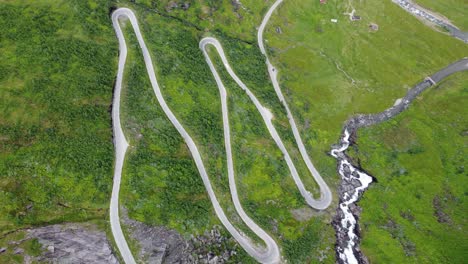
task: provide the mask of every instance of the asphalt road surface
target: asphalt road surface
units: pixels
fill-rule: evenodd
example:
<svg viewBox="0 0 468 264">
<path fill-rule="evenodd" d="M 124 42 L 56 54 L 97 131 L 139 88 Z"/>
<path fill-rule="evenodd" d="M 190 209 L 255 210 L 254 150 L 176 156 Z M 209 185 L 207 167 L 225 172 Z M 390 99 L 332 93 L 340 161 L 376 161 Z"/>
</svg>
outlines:
<svg viewBox="0 0 468 264">
<path fill-rule="evenodd" d="M 265 263 L 276 263 L 280 262 L 280 257 L 279 250 L 274 240 L 269 236 L 251 220 L 246 222 L 252 230 L 264 240 L 266 244 L 266 249 L 259 247 L 246 236 L 240 233 L 231 223 L 226 216 L 217 199 L 208 176 L 200 154 L 193 140 L 167 105 L 161 92 L 156 78 L 151 57 L 139 28 L 137 20 L 134 14 L 130 9 L 124 8 L 120 8 L 114 12 L 112 17 L 114 28 L 118 36 L 120 50 L 118 71 L 113 106 L 113 112 L 114 142 L 116 146 L 116 162 L 110 212 L 112 232 L 116 243 L 123 258 L 126 263 L 135 263 L 134 258 L 129 248 L 121 229 L 118 210 L 118 199 L 123 162 L 128 144 L 125 139 L 120 123 L 119 112 L 120 93 L 127 52 L 127 48 L 123 34 L 119 24 L 119 18 L 126 18 L 130 20 L 139 44 L 142 51 L 148 75 L 149 75 L 152 87 L 156 97 L 164 112 L 180 134 L 184 139 L 191 153 L 217 215 L 219 219 L 226 228 L 244 249 L 250 255 L 260 262 Z M 246 215 L 242 215 L 244 220 L 249 219 Z"/>
</svg>

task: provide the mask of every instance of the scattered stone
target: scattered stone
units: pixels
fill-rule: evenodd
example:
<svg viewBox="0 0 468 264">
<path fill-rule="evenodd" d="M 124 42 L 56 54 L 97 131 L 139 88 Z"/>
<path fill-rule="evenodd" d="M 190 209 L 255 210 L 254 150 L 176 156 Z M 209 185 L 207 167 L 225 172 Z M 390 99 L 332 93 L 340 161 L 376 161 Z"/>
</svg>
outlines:
<svg viewBox="0 0 468 264">
<path fill-rule="evenodd" d="M 187 11 L 189 9 L 190 5 L 190 3 L 188 2 L 184 2 L 186 3 L 181 4 L 181 8 L 185 11 Z"/>
<path fill-rule="evenodd" d="M 441 196 L 436 195 L 433 200 L 434 214 L 434 216 L 436 216 L 438 222 L 441 223 L 452 223 L 452 221 L 450 217 L 447 213 L 444 212 L 445 202 L 439 197 Z"/>
<path fill-rule="evenodd" d="M 369 25 L 369 29 L 372 31 L 374 31 L 374 32 L 379 30 L 379 26 L 378 25 L 374 23 L 370 23 Z"/>
<path fill-rule="evenodd" d="M 0 254 L 6 252 L 7 248 L 0 248 Z"/>
<path fill-rule="evenodd" d="M 170 11 L 178 8 L 179 7 L 176 1 L 171 1 L 167 4 L 166 9 L 168 11 Z"/>
<path fill-rule="evenodd" d="M 315 32 L 318 33 L 323 33 L 323 27 L 322 29 L 321 25 L 317 25 L 315 28 Z"/>
<path fill-rule="evenodd" d="M 14 250 L 14 254 L 17 255 L 22 254 L 24 251 L 25 250 L 21 248 L 17 248 Z"/>
<path fill-rule="evenodd" d="M 198 256 L 198 263 L 227 263 L 232 255 L 236 255 L 236 251 L 234 250 L 237 246 L 237 243 L 231 238 L 226 237 L 222 236 L 220 231 L 221 227 L 215 225 L 214 229 L 199 236 L 191 238 L 190 242 L 193 246 L 193 250 L 192 254 Z M 213 262 L 213 259 L 216 259 L 216 262 Z M 212 253 L 217 251 L 217 254 Z"/>
<path fill-rule="evenodd" d="M 49 252 L 54 253 L 55 250 L 54 246 L 48 246 L 47 249 Z"/>
<path fill-rule="evenodd" d="M 311 123 L 309 119 L 307 117 L 304 122 L 304 129 L 306 130 L 310 128 Z"/>
<path fill-rule="evenodd" d="M 231 0 L 231 3 L 234 9 L 234 12 L 236 12 L 240 9 L 241 5 L 241 4 L 239 0 Z"/>
<path fill-rule="evenodd" d="M 32 264 L 33 262 L 33 258 L 30 256 L 26 254 L 23 256 L 23 264 Z"/>
<path fill-rule="evenodd" d="M 410 221 L 414 221 L 415 219 L 414 215 L 410 212 L 412 211 L 408 209 L 406 211 L 400 212 L 400 216 Z"/>
<path fill-rule="evenodd" d="M 275 29 L 276 33 L 281 34 L 282 32 L 281 28 L 279 27 L 280 26 L 276 27 L 276 31 Z"/>
</svg>

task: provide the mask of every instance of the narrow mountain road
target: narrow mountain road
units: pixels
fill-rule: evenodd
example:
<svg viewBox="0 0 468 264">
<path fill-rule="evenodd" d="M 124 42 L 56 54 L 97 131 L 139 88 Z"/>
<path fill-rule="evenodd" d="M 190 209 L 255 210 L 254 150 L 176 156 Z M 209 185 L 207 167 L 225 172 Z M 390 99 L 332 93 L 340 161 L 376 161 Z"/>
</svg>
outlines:
<svg viewBox="0 0 468 264">
<path fill-rule="evenodd" d="M 249 238 L 236 229 L 227 218 L 215 194 L 196 144 L 170 109 L 165 101 L 158 84 L 155 74 L 151 57 L 139 28 L 138 22 L 135 15 L 130 9 L 124 8 L 117 9 L 112 16 L 113 25 L 117 35 L 119 43 L 120 54 L 112 113 L 116 159 L 113 188 L 110 209 L 111 227 L 114 238 L 123 258 L 126 263 L 136 263 L 129 248 L 122 231 L 119 219 L 119 193 L 123 163 L 128 145 L 121 127 L 120 116 L 120 97 L 127 52 L 127 48 L 124 36 L 120 26 L 119 19 L 125 18 L 129 20 L 133 28 L 143 55 L 146 68 L 154 93 L 165 114 L 185 141 L 191 153 L 217 215 L 221 222 L 247 253 L 261 263 L 277 263 L 281 261 L 280 251 L 276 242 L 245 213 L 238 196 L 233 162 L 227 100 L 227 92 L 218 73 L 207 52 L 207 45 L 213 45 L 220 56 L 224 66 L 231 77 L 248 96 L 261 115 L 270 134 L 283 154 L 294 181 L 300 192 L 309 206 L 321 210 L 326 208 L 331 204 L 332 196 L 329 188 L 313 165 L 305 148 L 293 117 L 285 100 L 277 80 L 277 71 L 269 61 L 263 45 L 263 31 L 274 10 L 278 7 L 282 0 L 278 0 L 271 7 L 263 20 L 258 32 L 258 41 L 260 49 L 265 56 L 269 74 L 277 96 L 286 109 L 289 122 L 292 128 L 294 136 L 302 157 L 307 167 L 319 186 L 322 194 L 318 200 L 314 199 L 311 193 L 307 191 L 282 140 L 272 122 L 273 116 L 269 109 L 265 108 L 255 96 L 233 71 L 225 55 L 221 44 L 215 38 L 205 38 L 201 40 L 200 47 L 202 51 L 219 88 L 221 101 L 224 133 L 230 191 L 235 208 L 240 217 L 253 232 L 264 241 L 266 247 L 261 247 L 252 242 Z"/>
<path fill-rule="evenodd" d="M 261 238 L 265 241 L 266 249 L 259 248 L 247 237 L 239 232 L 231 223 L 226 216 L 217 199 L 208 176 L 200 154 L 193 140 L 170 109 L 164 99 L 159 87 L 155 74 L 151 57 L 139 28 L 137 20 L 134 14 L 130 9 L 124 8 L 120 8 L 113 13 L 112 17 L 113 23 L 119 42 L 120 51 L 118 71 L 114 99 L 113 117 L 116 151 L 116 162 L 114 178 L 114 185 L 112 194 L 110 215 L 111 219 L 111 227 L 114 238 L 125 263 L 136 263 L 126 241 L 120 226 L 118 210 L 118 199 L 122 167 L 126 149 L 128 145 L 122 132 L 119 115 L 120 97 L 121 87 L 127 52 L 127 48 L 124 37 L 119 23 L 119 19 L 124 17 L 130 20 L 139 44 L 142 51 L 147 71 L 156 97 L 164 112 L 180 134 L 184 139 L 191 153 L 217 215 L 219 219 L 226 228 L 244 249 L 250 255 L 258 261 L 264 263 L 276 263 L 280 262 L 280 255 L 279 250 L 274 240 L 269 236 L 251 220 L 246 222 L 252 230 Z M 244 213 L 243 217 L 244 221 L 250 219 Z"/>
<path fill-rule="evenodd" d="M 122 257 L 126 264 L 134 264 L 135 262 L 122 231 L 119 218 L 119 194 L 123 164 L 128 144 L 126 140 L 121 126 L 120 117 L 120 101 L 124 69 L 127 53 L 127 48 L 123 34 L 119 24 L 118 19 L 121 15 L 125 15 L 127 11 L 119 9 L 113 13 L 112 18 L 113 26 L 116 32 L 119 43 L 119 60 L 118 69 L 114 91 L 114 95 L 112 109 L 112 116 L 113 132 L 116 158 L 114 170 L 114 179 L 110 205 L 110 218 L 111 230 L 116 244 Z M 134 14 L 129 10 L 128 10 L 132 15 Z"/>
<path fill-rule="evenodd" d="M 320 198 L 316 200 L 313 198 L 310 192 L 306 191 L 300 178 L 295 170 L 290 167 L 295 167 L 294 166 L 284 146 L 280 146 L 283 142 L 278 142 L 276 138 L 272 135 L 285 156 L 287 163 L 290 168 L 293 178 L 302 195 L 310 206 L 318 210 L 326 209 L 331 204 L 332 198 L 332 194 L 328 186 L 314 166 L 307 152 L 302 140 L 293 116 L 283 95 L 277 79 L 278 70 L 270 63 L 264 46 L 263 33 L 268 22 L 274 10 L 281 4 L 283 0 L 277 0 L 271 7 L 266 14 L 257 32 L 258 45 L 261 51 L 265 56 L 269 75 L 275 91 L 280 101 L 286 109 L 288 120 L 292 129 L 294 137 L 303 159 L 309 171 L 312 175 L 319 186 L 321 194 Z"/>
</svg>

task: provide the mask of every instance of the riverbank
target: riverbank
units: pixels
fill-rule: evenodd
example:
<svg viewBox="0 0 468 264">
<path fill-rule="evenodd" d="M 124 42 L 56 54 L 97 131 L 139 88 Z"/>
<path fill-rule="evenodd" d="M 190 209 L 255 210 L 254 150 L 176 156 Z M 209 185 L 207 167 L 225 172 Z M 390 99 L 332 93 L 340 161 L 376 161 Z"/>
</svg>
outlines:
<svg viewBox="0 0 468 264">
<path fill-rule="evenodd" d="M 353 162 L 350 157 L 346 155 L 346 151 L 350 145 L 355 144 L 357 139 L 356 134 L 357 130 L 362 127 L 366 127 L 387 121 L 407 109 L 414 99 L 427 89 L 447 77 L 457 72 L 468 70 L 468 58 L 464 58 L 448 66 L 427 78 L 408 91 L 405 97 L 396 101 L 395 105 L 380 113 L 363 115 L 358 115 L 349 119 L 345 124 L 339 145 L 333 147 L 330 154 L 337 159 L 338 167 L 338 172 L 341 177 L 341 182 L 338 189 L 339 201 L 339 206 L 332 223 L 336 231 L 336 252 L 338 263 L 368 263 L 367 259 L 362 253 L 360 249 L 359 225 L 358 220 L 360 215 L 361 209 L 355 204 L 363 194 L 365 190 L 372 181 L 372 176 L 357 166 L 352 165 Z"/>
</svg>

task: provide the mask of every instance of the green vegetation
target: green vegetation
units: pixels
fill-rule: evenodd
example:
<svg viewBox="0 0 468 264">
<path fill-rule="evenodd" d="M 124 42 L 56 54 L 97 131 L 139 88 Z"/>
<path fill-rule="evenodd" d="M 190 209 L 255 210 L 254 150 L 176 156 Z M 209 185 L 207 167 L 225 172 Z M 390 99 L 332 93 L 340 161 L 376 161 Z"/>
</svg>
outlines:
<svg viewBox="0 0 468 264">
<path fill-rule="evenodd" d="M 117 44 L 107 16 L 108 6 L 100 5 L 92 9 L 84 1 L 1 1 L 0 6 L 0 27 L 2 31 L 0 50 L 0 107 L 2 114 L 0 118 L 0 202 L 0 233 L 21 227 L 69 221 L 81 221 L 106 217 L 112 178 L 113 149 L 109 110 L 116 65 Z"/>
<path fill-rule="evenodd" d="M 434 31 L 390 1 L 352 2 L 357 14 L 361 16 L 363 20 L 351 22 L 343 13 L 348 9 L 345 1 L 328 1 L 326 5 L 322 5 L 317 1 L 285 1 L 285 2 L 272 17 L 271 26 L 267 28 L 266 39 L 270 47 L 269 51 L 273 56 L 273 63 L 279 67 L 281 85 L 288 95 L 288 101 L 298 124 L 302 130 L 303 140 L 320 172 L 329 183 L 337 179 L 335 168 L 335 161 L 325 154 L 330 151 L 330 145 L 336 143 L 345 120 L 356 113 L 373 113 L 381 111 L 392 105 L 395 99 L 403 96 L 407 89 L 434 72 L 466 55 L 468 48 L 463 42 Z M 371 22 L 379 25 L 379 30 L 373 33 L 368 26 Z M 338 18 L 338 23 L 329 22 L 331 18 Z M 278 26 L 281 30 L 281 34 L 275 32 Z M 354 85 L 351 78 L 355 80 Z"/>
<path fill-rule="evenodd" d="M 133 218 L 153 224 L 162 224 L 176 229 L 184 234 L 199 233 L 218 221 L 214 215 L 203 185 L 189 153 L 180 137 L 162 112 L 150 86 L 138 46 L 128 25 L 126 29 L 130 52 L 126 68 L 126 84 L 123 104 L 125 131 L 131 146 L 124 175 L 123 191 L 125 204 Z M 157 76 L 166 100 L 197 143 L 202 154 L 217 195 L 230 218 L 243 232 L 251 234 L 238 218 L 232 205 L 227 179 L 220 106 L 218 89 L 201 52 L 198 47 L 198 42 L 205 35 L 195 27 L 181 27 L 182 22 L 145 11 L 138 5 L 136 10 L 147 44 L 151 50 L 157 71 Z M 248 98 L 226 74 L 222 67 L 218 67 L 229 92 L 229 103 L 237 179 L 245 208 L 256 221 L 282 243 L 294 243 L 298 238 L 311 239 L 314 234 L 323 234 L 307 247 L 301 249 L 304 256 L 316 256 L 311 251 L 328 248 L 328 261 L 333 261 L 333 232 L 330 226 L 323 227 L 330 217 L 325 215 L 303 222 L 293 219 L 290 210 L 306 207 L 290 176 L 281 154 L 268 134 L 259 114 Z M 215 35 L 223 44 L 230 61 L 238 74 L 263 102 L 273 111 L 288 142 L 292 145 L 292 137 L 286 117 L 269 82 L 263 58 L 256 46 L 219 32 Z M 313 225 L 312 231 L 300 234 L 311 223 L 322 223 Z M 213 54 L 212 59 L 217 60 L 217 55 Z M 291 250 L 299 250 L 294 245 Z"/>
<path fill-rule="evenodd" d="M 467 227 L 466 216 L 467 207 L 466 198 L 468 193 L 465 166 L 468 153 L 466 148 L 467 140 L 468 111 L 465 106 L 468 98 L 468 73 L 458 73 L 427 91 L 415 101 L 409 109 L 391 121 L 358 131 L 358 152 L 356 148 L 353 156 L 360 159 L 361 165 L 377 178 L 378 182 L 373 184 L 366 192 L 360 203 L 363 208 L 361 223 L 363 239 L 362 248 L 371 261 L 375 263 L 393 262 L 398 263 L 464 263 L 467 246 L 463 241 L 466 236 L 465 231 Z"/>
<path fill-rule="evenodd" d="M 464 31 L 468 31 L 468 18 L 466 14 L 466 10 L 468 10 L 468 2 L 464 0 L 447 0 L 443 1 L 429 0 L 415 0 L 415 2 L 428 9 L 444 16 L 448 18 L 453 24 L 459 28 Z"/>
<path fill-rule="evenodd" d="M 320 5 L 319 1 L 285 1 L 274 15 L 265 35 L 274 64 L 278 65 L 281 83 L 288 96 L 288 101 L 298 124 L 302 129 L 305 143 L 323 177 L 331 184 L 336 180 L 335 161 L 325 154 L 330 150 L 330 145 L 337 142 L 344 120 L 357 113 L 373 113 L 381 111 L 391 106 L 396 98 L 402 97 L 408 89 L 427 76 L 447 65 L 465 56 L 468 51 L 466 44 L 432 30 L 390 1 L 380 1 L 352 2 L 357 14 L 361 16 L 362 20 L 353 22 L 343 15 L 347 8 L 347 3 L 343 1 L 330 1 L 325 5 Z M 383 254 L 392 252 L 383 241 L 370 238 L 366 241 L 374 241 L 382 251 L 374 252 L 376 256 L 370 259 L 382 262 L 406 263 L 397 259 L 382 259 Z M 370 31 L 369 23 L 379 24 L 379 31 Z M 459 249 L 451 252 L 461 257 L 463 252 Z M 393 203 L 403 206 L 405 204 L 395 199 Z M 330 23 L 331 18 L 337 18 L 339 23 Z M 444 249 L 450 246 L 441 242 L 440 247 Z M 373 207 L 364 207 L 364 211 L 373 211 Z M 367 221 L 369 228 L 374 226 L 372 221 Z M 412 242 L 417 246 L 424 240 Z M 372 254 L 366 246 L 366 253 Z M 377 248 L 376 244 L 368 247 Z M 427 176 L 432 175 L 429 170 Z M 407 246 L 412 247 L 408 241 Z M 452 233 L 452 238 L 457 237 Z"/>
<path fill-rule="evenodd" d="M 314 190 L 315 184 L 306 169 L 295 146 L 286 116 L 269 81 L 264 62 L 256 43 L 256 29 L 272 1 L 244 0 L 239 8 L 230 1 L 190 1 L 189 9 L 170 7 L 170 1 L 80 1 L 42 1 L 1 1 L 0 6 L 0 27 L 3 33 L 0 39 L 0 90 L 2 115 L 0 122 L 0 230 L 4 232 L 26 226 L 60 222 L 106 218 L 112 182 L 113 153 L 110 108 L 118 48 L 109 16 L 109 7 L 127 6 L 135 10 L 142 31 L 155 63 L 156 74 L 167 103 L 198 145 L 216 193 L 227 214 L 238 228 L 251 235 L 234 211 L 229 192 L 218 89 L 198 45 L 201 38 L 210 35 L 219 39 L 234 70 L 275 117 L 274 122 L 309 189 Z M 329 1 L 325 6 L 313 1 L 284 1 L 273 16 L 265 34 L 273 63 L 279 67 L 281 84 L 313 161 L 333 190 L 338 182 L 335 160 L 327 155 L 331 144 L 336 142 L 344 121 L 356 112 L 373 113 L 387 108 L 410 87 L 429 74 L 466 55 L 468 50 L 465 44 L 430 29 L 390 1 L 366 1 L 353 4 L 362 21 L 351 22 L 343 14 L 348 6 L 342 1 Z M 160 108 L 152 91 L 138 46 L 128 22 L 124 28 L 129 50 L 122 101 L 122 123 L 130 145 L 123 175 L 121 202 L 127 207 L 132 218 L 149 224 L 166 226 L 177 230 L 185 236 L 200 234 L 219 223 L 192 158 L 182 139 Z M 325 263 L 334 263 L 334 234 L 329 222 L 334 208 L 301 221 L 293 212 L 308 209 L 293 182 L 280 152 L 270 137 L 257 111 L 248 98 L 227 75 L 215 53 L 211 55 L 228 89 L 231 132 L 237 182 L 241 200 L 248 214 L 277 240 L 289 262 L 316 262 L 323 251 Z M 439 205 L 451 208 L 451 200 L 439 193 Z M 406 234 L 403 244 L 418 247 L 418 242 Z M 234 261 L 247 263 L 251 260 L 242 251 Z M 368 31 L 369 22 L 377 23 L 380 29 L 376 32 Z M 331 23 L 330 18 L 338 18 L 338 24 Z M 414 148 L 412 152 L 417 154 L 422 149 Z"/>
<path fill-rule="evenodd" d="M 21 230 L 17 232 L 14 232 L 5 236 L 0 237 L 0 248 L 6 248 L 8 249 L 4 252 L 0 254 L 0 262 L 3 263 L 23 263 L 23 259 L 22 255 L 14 254 L 14 250 L 15 251 L 13 247 L 8 247 L 8 243 L 12 241 L 19 241 L 25 238 L 26 234 L 24 231 Z M 24 249 L 28 249 L 27 253 L 35 253 L 33 254 L 38 253 L 35 248 L 35 242 L 31 241 L 27 241 L 17 245 Z M 26 243 L 28 243 L 29 247 L 25 247 Z M 30 247 L 34 248 L 31 252 Z"/>
<path fill-rule="evenodd" d="M 126 72 L 126 85 L 123 92 L 122 119 L 130 146 L 123 181 L 123 189 L 125 205 L 129 208 L 130 215 L 134 218 L 147 223 L 160 224 L 185 232 L 202 231 L 212 226 L 217 220 L 200 177 L 190 154 L 183 140 L 159 106 L 149 81 L 139 48 L 133 34 L 128 24 L 126 35 L 130 44 Z M 181 64 L 189 66 L 193 65 L 182 70 L 192 69 L 197 67 L 196 62 L 203 59 L 202 54 L 192 53 L 198 58 L 183 62 L 184 56 L 169 53 L 165 55 L 167 59 L 164 63 L 159 64 L 157 55 L 166 51 L 175 52 L 167 48 L 154 53 L 156 65 L 160 71 L 167 73 L 168 77 L 160 77 L 171 79 L 174 84 L 170 86 L 176 89 L 184 89 L 188 86 L 182 86 L 187 75 L 179 71 L 174 73 L 171 68 L 177 63 L 171 60 L 182 60 Z M 183 43 L 188 34 L 170 31 L 167 26 L 157 26 L 163 22 L 147 23 L 157 29 L 145 36 L 147 40 L 160 39 L 155 43 L 148 41 L 148 45 L 152 47 L 159 42 L 165 42 L 169 39 L 172 43 Z M 192 116 L 205 133 L 207 140 L 220 134 L 223 130 L 209 124 L 215 122 L 209 116 L 205 117 L 195 111 Z M 183 97 L 175 95 L 166 97 L 169 102 L 178 101 Z M 196 39 L 191 38 L 192 43 L 186 47 L 197 48 Z M 189 89 L 197 90 L 196 84 L 188 84 Z M 188 101 L 189 97 L 184 103 L 191 105 Z M 161 85 L 167 86 L 162 81 Z"/>
<path fill-rule="evenodd" d="M 193 27 L 201 31 L 215 31 L 222 34 L 229 35 L 239 40 L 253 44 L 256 42 L 257 27 L 262 19 L 264 14 L 274 1 L 270 0 L 265 1 L 249 0 L 240 1 L 241 5 L 237 5 L 234 1 L 223 0 L 219 1 L 211 0 L 184 1 L 164 0 L 140 0 L 135 2 L 133 6 L 143 8 L 159 14 L 172 20 L 171 23 L 176 22 L 179 26 L 186 27 Z M 183 8 L 186 3 L 190 4 L 188 8 Z"/>
</svg>

